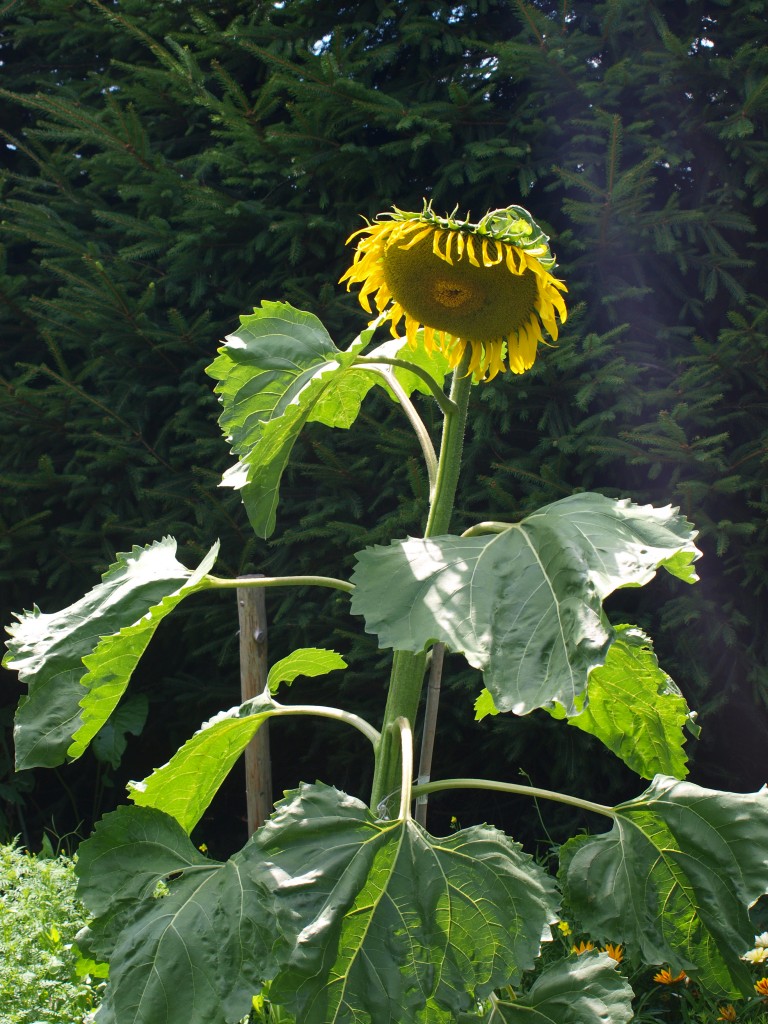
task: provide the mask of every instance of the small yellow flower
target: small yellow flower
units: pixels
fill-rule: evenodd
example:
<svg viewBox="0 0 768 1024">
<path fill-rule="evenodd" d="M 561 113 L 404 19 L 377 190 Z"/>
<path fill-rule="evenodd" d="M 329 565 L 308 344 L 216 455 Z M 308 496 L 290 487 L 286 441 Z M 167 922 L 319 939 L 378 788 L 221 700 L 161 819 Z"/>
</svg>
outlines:
<svg viewBox="0 0 768 1024">
<path fill-rule="evenodd" d="M 737 1014 L 733 1004 L 727 1004 L 722 1006 L 718 1007 L 719 1013 L 717 1020 L 720 1021 L 733 1022 L 737 1020 Z"/>
<path fill-rule="evenodd" d="M 607 943 L 603 949 L 603 952 L 607 953 L 610 958 L 614 960 L 617 964 L 622 962 L 623 958 L 623 946 L 619 944 Z"/>
<path fill-rule="evenodd" d="M 574 944 L 570 951 L 579 955 L 595 949 L 594 943 L 590 941 L 581 941 L 578 945 Z"/>
<path fill-rule="evenodd" d="M 200 844 L 198 848 L 200 852 L 204 853 L 204 854 L 208 852 L 208 848 L 207 844 L 204 842 Z"/>
<path fill-rule="evenodd" d="M 759 980 L 754 986 L 755 990 L 758 994 L 763 996 L 768 997 L 768 977 Z"/>
<path fill-rule="evenodd" d="M 453 369 L 461 363 L 467 349 L 470 353 L 469 372 L 477 379 L 491 379 L 507 368 L 518 375 L 533 366 L 539 341 L 543 341 L 543 329 L 556 341 L 558 334 L 556 315 L 564 323 L 568 314 L 561 294 L 568 289 L 549 272 L 556 266 L 545 235 L 524 208 L 513 206 L 486 214 L 477 224 L 451 217 L 439 217 L 426 202 L 421 214 L 397 210 L 380 216 L 347 239 L 358 238 L 353 264 L 340 279 L 350 288 L 353 283 L 362 285 L 358 301 L 370 313 L 372 297 L 377 310 L 390 320 L 393 337 L 403 317 L 409 346 L 417 348 L 417 332 L 423 327 L 423 344 L 429 354 L 436 349 L 445 355 Z"/>
<path fill-rule="evenodd" d="M 570 926 L 568 922 L 562 920 L 557 923 L 558 929 L 564 937 L 570 936 L 572 931 Z"/>
<path fill-rule="evenodd" d="M 681 970 L 677 975 L 673 976 L 670 971 L 666 969 L 662 969 L 653 977 L 653 981 L 660 984 L 668 985 L 672 985 L 682 981 L 686 980 L 687 976 L 685 972 Z"/>
</svg>

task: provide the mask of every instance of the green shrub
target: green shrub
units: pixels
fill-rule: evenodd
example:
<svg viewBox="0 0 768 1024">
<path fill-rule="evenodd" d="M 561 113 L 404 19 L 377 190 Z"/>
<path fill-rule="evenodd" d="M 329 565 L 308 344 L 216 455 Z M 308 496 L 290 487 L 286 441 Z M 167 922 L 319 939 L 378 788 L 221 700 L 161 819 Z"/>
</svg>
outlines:
<svg viewBox="0 0 768 1024">
<path fill-rule="evenodd" d="M 5 1024 L 79 1024 L 90 1019 L 90 1014 L 97 1006 L 103 982 L 88 970 L 103 974 L 102 966 L 83 961 L 74 943 L 75 935 L 85 922 L 87 914 L 75 895 L 76 881 L 73 871 L 73 861 L 67 857 L 34 856 L 14 844 L 0 847 L 0 1020 Z"/>
</svg>

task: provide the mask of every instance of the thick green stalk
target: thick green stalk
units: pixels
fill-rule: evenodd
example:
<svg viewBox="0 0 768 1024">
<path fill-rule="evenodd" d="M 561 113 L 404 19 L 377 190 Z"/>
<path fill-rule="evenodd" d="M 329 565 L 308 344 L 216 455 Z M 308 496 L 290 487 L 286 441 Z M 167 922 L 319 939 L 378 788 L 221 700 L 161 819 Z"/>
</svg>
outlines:
<svg viewBox="0 0 768 1024">
<path fill-rule="evenodd" d="M 400 752 L 395 730 L 391 728 L 399 717 L 404 717 L 413 728 L 423 685 L 427 652 L 416 654 L 404 651 L 395 651 L 372 789 L 371 806 L 385 816 L 389 813 L 383 804 L 400 788 Z M 453 510 L 456 490 L 460 473 L 469 398 L 473 378 L 467 373 L 470 353 L 469 347 L 463 361 L 454 374 L 450 395 L 454 408 L 445 412 L 434 497 L 431 503 L 424 537 L 440 535 L 448 530 Z"/>
</svg>

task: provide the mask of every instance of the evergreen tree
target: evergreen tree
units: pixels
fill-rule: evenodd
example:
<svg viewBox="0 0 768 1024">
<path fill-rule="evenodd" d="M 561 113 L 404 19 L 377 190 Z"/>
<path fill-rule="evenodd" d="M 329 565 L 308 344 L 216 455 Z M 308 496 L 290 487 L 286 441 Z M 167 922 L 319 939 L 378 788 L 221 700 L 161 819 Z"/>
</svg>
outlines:
<svg viewBox="0 0 768 1024">
<path fill-rule="evenodd" d="M 412 443 L 405 427 L 382 440 L 383 403 L 368 402 L 369 445 L 320 429 L 308 433 L 288 478 L 277 546 L 252 538 L 236 496 L 216 488 L 227 461 L 204 368 L 238 316 L 263 298 L 282 299 L 320 315 L 340 345 L 359 331 L 366 314 L 334 283 L 350 258 L 342 242 L 361 222 L 387 206 L 482 212 L 520 201 L 551 229 L 572 313 L 561 343 L 522 378 L 507 378 L 480 391 L 470 454 L 484 484 L 461 498 L 464 519 L 514 517 L 581 488 L 648 502 L 677 502 L 702 531 L 702 584 L 659 605 L 659 592 L 620 595 L 614 610 L 655 632 L 661 661 L 702 712 L 704 752 L 693 772 L 697 781 L 741 788 L 759 785 L 768 689 L 762 582 L 765 576 L 766 305 L 760 270 L 766 223 L 766 4 L 752 0 L 651 4 L 476 0 L 457 6 L 429 0 L 325 5 L 306 0 L 255 5 L 233 0 L 197 4 L 41 0 L 5 8 L 3 130 L 0 320 L 2 333 L 0 556 L 8 608 L 59 606 L 77 597 L 119 550 L 172 532 L 192 558 L 220 534 L 226 572 L 299 572 L 322 561 L 331 574 L 348 574 L 353 553 L 399 524 L 400 533 L 418 530 L 425 505 Z M 139 681 L 156 701 L 179 708 L 173 740 L 182 738 L 237 685 L 234 607 L 195 607 L 184 615 L 183 642 L 160 635 L 154 662 Z M 337 644 L 354 657 L 345 687 L 360 693 L 361 707 L 379 705 L 387 658 L 338 623 L 344 606 L 319 607 L 315 596 L 294 593 L 270 599 L 273 650 L 285 654 L 298 632 L 323 643 L 335 622 Z M 532 719 L 484 723 L 466 765 L 502 749 L 528 771 L 551 769 L 535 751 L 547 741 L 548 722 Z M 556 767 L 563 775 L 585 772 L 591 750 L 579 735 Z M 277 753 L 280 785 L 314 772 L 314 743 L 302 765 Z M 590 766 L 597 793 L 623 784 L 610 765 Z M 463 717 L 475 686 L 449 676 L 447 683 Z M 329 772 L 343 784 L 360 776 L 342 753 Z M 164 740 L 151 713 L 152 758 Z M 41 794 L 40 817 L 64 809 Z M 71 769 L 68 778 L 84 782 L 87 767 Z"/>
</svg>

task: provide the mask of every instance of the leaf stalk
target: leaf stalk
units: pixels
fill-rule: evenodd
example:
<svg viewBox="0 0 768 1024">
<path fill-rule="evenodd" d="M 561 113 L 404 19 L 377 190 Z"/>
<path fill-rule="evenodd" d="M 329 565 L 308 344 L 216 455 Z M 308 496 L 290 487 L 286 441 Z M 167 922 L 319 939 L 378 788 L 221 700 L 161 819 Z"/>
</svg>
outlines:
<svg viewBox="0 0 768 1024">
<path fill-rule="evenodd" d="M 481 789 L 545 799 L 565 804 L 615 819 L 616 813 L 614 808 L 587 800 L 550 790 L 499 781 L 473 778 L 459 778 L 429 782 L 412 787 L 412 796 L 417 797 L 449 789 Z"/>
<path fill-rule="evenodd" d="M 315 575 L 274 577 L 261 576 L 257 577 L 241 577 L 233 579 L 226 579 L 207 574 L 203 581 L 204 587 L 212 589 L 231 589 L 253 587 L 302 586 L 316 586 L 337 589 L 351 594 L 355 589 L 354 584 L 340 579 Z"/>
<path fill-rule="evenodd" d="M 424 382 L 429 388 L 434 398 L 444 415 L 449 415 L 457 411 L 455 403 L 443 391 L 436 380 L 425 370 L 421 367 L 408 361 L 394 357 L 359 357 L 354 364 L 374 368 L 378 364 L 401 368 L 412 373 Z"/>
<path fill-rule="evenodd" d="M 274 709 L 264 713 L 268 717 L 304 715 L 310 715 L 335 720 L 351 726 L 363 734 L 371 743 L 375 751 L 380 746 L 381 734 L 364 719 L 352 713 L 342 709 L 327 706 L 315 705 L 283 705 L 273 701 Z"/>
<path fill-rule="evenodd" d="M 398 399 L 404 412 L 415 432 L 423 453 L 428 475 L 430 501 L 434 498 L 438 465 L 437 456 L 428 431 L 415 406 L 400 383 L 394 375 L 381 368 L 371 367 L 372 371 L 382 377 Z"/>
</svg>

